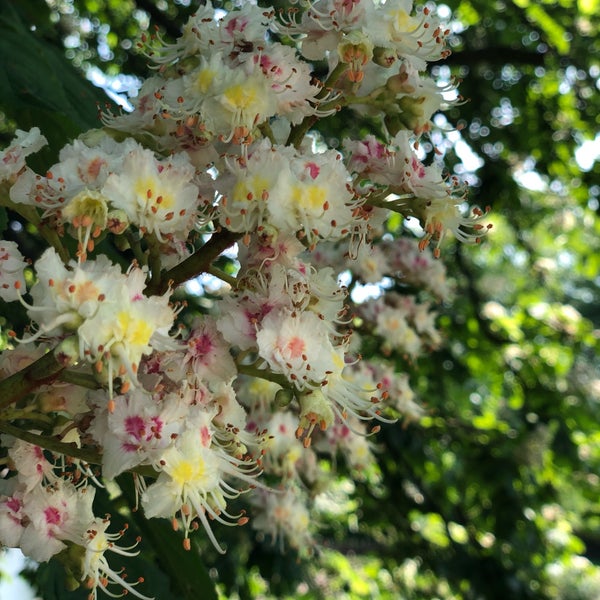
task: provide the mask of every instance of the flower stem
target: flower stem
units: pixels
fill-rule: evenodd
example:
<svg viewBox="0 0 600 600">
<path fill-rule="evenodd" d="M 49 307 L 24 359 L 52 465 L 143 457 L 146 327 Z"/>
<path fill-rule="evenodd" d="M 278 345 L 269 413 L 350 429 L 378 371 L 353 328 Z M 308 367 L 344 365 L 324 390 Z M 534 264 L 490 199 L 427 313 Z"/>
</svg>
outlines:
<svg viewBox="0 0 600 600">
<path fill-rule="evenodd" d="M 101 457 L 100 453 L 94 450 L 82 448 L 78 448 L 75 443 L 68 443 L 62 442 L 56 438 L 45 436 L 22 430 L 15 426 L 5 422 L 0 421 L 0 431 L 32 444 L 53 452 L 79 459 L 91 464 L 101 464 Z"/>
<path fill-rule="evenodd" d="M 96 378 L 92 374 L 69 370 L 64 370 L 59 375 L 58 379 L 63 382 L 76 385 L 92 390 L 100 389 L 102 387 Z"/>
<path fill-rule="evenodd" d="M 279 384 L 282 388 L 290 388 L 291 386 L 289 382 L 285 376 L 261 369 L 258 368 L 252 365 L 242 365 L 238 364 L 237 367 L 238 372 L 246 375 L 259 378 Z"/>
<path fill-rule="evenodd" d="M 14 420 L 33 421 L 39 423 L 40 426 L 49 426 L 53 424 L 53 419 L 47 415 L 42 414 L 38 412 L 33 412 L 32 410 L 22 409 L 8 409 L 3 411 L 0 420 L 5 421 L 16 421 Z"/>
<path fill-rule="evenodd" d="M 309 129 L 318 121 L 318 117 L 314 115 L 308 115 L 300 123 L 292 128 L 285 145 L 291 145 L 298 149 Z M 340 62 L 331 73 L 323 85 L 323 87 L 316 97 L 318 99 L 324 98 L 342 75 L 347 70 L 348 65 Z"/>
<path fill-rule="evenodd" d="M 208 273 L 224 282 L 229 284 L 234 290 L 237 286 L 237 279 L 214 266 L 210 266 L 207 270 Z"/>
<path fill-rule="evenodd" d="M 147 287 L 147 293 L 159 295 L 165 293 L 172 286 L 176 286 L 187 281 L 200 274 L 208 271 L 213 260 L 217 257 L 225 250 L 234 244 L 240 238 L 242 234 L 229 231 L 225 229 L 221 229 L 215 232 L 209 240 L 191 256 L 162 275 L 160 282 L 152 283 Z"/>
<path fill-rule="evenodd" d="M 0 409 L 4 408 L 20 400 L 33 390 L 41 385 L 51 383 L 57 379 L 65 366 L 58 361 L 53 351 L 49 351 L 34 362 L 23 369 L 11 375 L 0 382 Z"/>
</svg>

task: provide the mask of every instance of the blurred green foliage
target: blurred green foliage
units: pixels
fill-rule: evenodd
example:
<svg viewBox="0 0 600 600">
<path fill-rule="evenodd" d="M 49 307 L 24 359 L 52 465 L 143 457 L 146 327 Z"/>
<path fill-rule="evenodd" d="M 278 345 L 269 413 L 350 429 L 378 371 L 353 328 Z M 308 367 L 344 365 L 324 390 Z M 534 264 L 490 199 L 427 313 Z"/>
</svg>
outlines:
<svg viewBox="0 0 600 600">
<path fill-rule="evenodd" d="M 448 245 L 443 250 L 455 288 L 454 300 L 445 304 L 439 320 L 448 344 L 417 363 L 412 381 L 429 413 L 420 424 L 383 427 L 377 441 L 381 471 L 354 486 L 341 473 L 335 511 L 321 510 L 321 550 L 309 561 L 260 545 L 239 528 L 223 533 L 232 551 L 219 558 L 210 547 L 201 549 L 222 598 L 279 598 L 534 599 L 593 600 L 600 597 L 600 370 L 598 349 L 600 323 L 600 161 L 587 160 L 584 170 L 575 157 L 584 143 L 598 138 L 600 106 L 600 3 L 596 0 L 450 0 L 453 54 L 442 64 L 432 65 L 433 73 L 444 78 L 457 77 L 466 102 L 448 112 L 434 140 L 445 149 L 448 167 L 471 182 L 471 201 L 492 207 L 493 232 L 479 248 Z M 134 51 L 140 33 L 156 27 L 167 40 L 173 38 L 194 7 L 158 0 L 28 0 L 0 2 L 1 95 L 2 130 L 40 125 L 55 150 L 80 129 L 97 126 L 95 101 L 106 99 L 75 72 L 97 67 L 107 74 L 145 75 L 145 59 Z M 71 597 L 48 591 L 57 575 L 47 566 L 36 574 L 44 599 Z M 342 116 L 324 135 L 341 139 L 349 121 Z M 409 368 L 402 357 L 396 357 L 399 370 Z M 374 124 L 353 122 L 354 127 L 365 130 Z"/>
</svg>

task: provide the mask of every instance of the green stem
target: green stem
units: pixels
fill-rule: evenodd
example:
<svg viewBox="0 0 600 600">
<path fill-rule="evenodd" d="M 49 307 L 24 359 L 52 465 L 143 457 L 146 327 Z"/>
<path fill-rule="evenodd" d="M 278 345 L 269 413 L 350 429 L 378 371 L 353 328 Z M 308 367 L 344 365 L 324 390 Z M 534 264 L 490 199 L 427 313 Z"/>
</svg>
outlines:
<svg viewBox="0 0 600 600">
<path fill-rule="evenodd" d="M 48 426 L 53 424 L 53 419 L 47 415 L 25 409 L 8 409 L 3 411 L 0 420 L 5 421 L 10 421 L 21 420 L 38 422 L 40 426 L 44 425 Z"/>
<path fill-rule="evenodd" d="M 365 204 L 390 210 L 396 212 L 404 213 L 407 212 L 412 212 L 411 208 L 402 201 L 416 199 L 415 194 L 411 193 L 397 195 L 395 199 L 389 200 L 385 198 L 390 195 L 391 191 L 387 190 L 383 192 L 378 192 L 370 196 L 365 199 Z"/>
<path fill-rule="evenodd" d="M 0 421 L 0 431 L 13 436 L 24 441 L 38 446 L 47 450 L 82 460 L 90 464 L 101 464 L 101 457 L 100 453 L 94 450 L 82 448 L 78 448 L 75 443 L 68 443 L 62 442 L 54 437 L 49 437 L 23 430 L 13 425 Z"/>
<path fill-rule="evenodd" d="M 237 286 L 237 279 L 234 277 L 229 275 L 220 269 L 213 266 L 210 266 L 207 270 L 208 273 L 217 278 L 229 284 L 234 290 Z"/>
<path fill-rule="evenodd" d="M 298 149 L 308 131 L 317 121 L 319 118 L 313 115 L 304 118 L 302 122 L 298 125 L 293 127 L 290 133 L 286 142 L 286 145 L 291 145 Z"/>
<path fill-rule="evenodd" d="M 279 384 L 282 388 L 291 388 L 289 381 L 285 377 L 285 376 L 260 369 L 252 365 L 242 365 L 238 364 L 237 367 L 238 372 L 246 375 L 259 378 Z"/>
<path fill-rule="evenodd" d="M 0 382 L 0 409 L 4 408 L 22 399 L 33 390 L 41 385 L 48 384 L 56 380 L 65 367 L 59 363 L 53 351 L 49 351 L 30 365 L 6 378 Z"/>
<path fill-rule="evenodd" d="M 124 233 L 131 249 L 136 259 L 140 265 L 146 265 L 147 260 L 146 256 L 141 247 L 140 241 L 134 234 L 131 228 L 127 228 Z"/>
<path fill-rule="evenodd" d="M 0 432 L 4 433 L 52 452 L 81 460 L 91 465 L 102 465 L 102 456 L 101 452 L 88 448 L 79 448 L 74 442 L 66 443 L 61 441 L 55 437 L 49 437 L 23 430 L 6 422 L 0 421 Z M 139 465 L 126 471 L 130 473 L 136 473 L 139 475 L 156 479 L 158 475 L 157 471 L 151 466 L 147 465 Z"/>
<path fill-rule="evenodd" d="M 153 287 L 157 287 L 161 285 L 161 271 L 162 267 L 160 257 L 160 245 L 155 235 L 153 234 L 148 237 L 148 246 L 149 250 L 148 265 L 150 269 L 151 278 L 149 286 Z"/>
<path fill-rule="evenodd" d="M 292 128 L 285 145 L 291 145 L 298 149 L 308 131 L 317 121 L 318 117 L 314 115 L 309 115 L 304 118 L 302 122 Z M 324 98 L 346 70 L 348 69 L 348 65 L 340 62 L 331 73 L 323 85 L 321 91 L 317 94 L 316 99 L 320 99 Z"/>
<path fill-rule="evenodd" d="M 168 291 L 170 286 L 176 286 L 208 271 L 211 266 L 212 261 L 220 255 L 225 250 L 231 246 L 240 238 L 242 234 L 229 231 L 225 229 L 219 231 L 214 233 L 208 241 L 192 255 L 182 262 L 164 274 L 160 281 L 154 284 L 152 282 L 147 288 L 148 294 L 161 295 Z"/>
<path fill-rule="evenodd" d="M 59 380 L 63 382 L 72 384 L 89 389 L 93 390 L 101 388 L 101 386 L 95 377 L 89 373 L 77 372 L 79 371 L 64 370 L 59 375 Z"/>
<path fill-rule="evenodd" d="M 332 87 L 333 87 L 348 68 L 348 64 L 340 62 L 338 64 L 330 74 L 324 84 L 322 89 L 316 97 L 317 99 L 321 99 L 327 95 Z"/>
<path fill-rule="evenodd" d="M 274 146 L 276 144 L 276 140 L 274 134 L 268 121 L 266 121 L 259 125 L 258 128 L 259 130 L 265 138 L 268 138 Z"/>
</svg>

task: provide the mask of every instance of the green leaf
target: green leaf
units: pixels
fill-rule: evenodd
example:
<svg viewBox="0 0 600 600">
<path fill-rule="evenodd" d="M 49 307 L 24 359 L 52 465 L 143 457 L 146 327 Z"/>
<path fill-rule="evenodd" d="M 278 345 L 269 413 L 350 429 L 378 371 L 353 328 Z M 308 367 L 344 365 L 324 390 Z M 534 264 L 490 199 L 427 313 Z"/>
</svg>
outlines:
<svg viewBox="0 0 600 600">
<path fill-rule="evenodd" d="M 36 34 L 23 19 L 15 3 L 4 0 L 0 0 L 0 84 L 1 109 L 23 129 L 39 126 L 55 151 L 70 139 L 87 129 L 99 126 L 98 103 L 106 103 L 108 99 L 104 92 L 86 80 L 63 55 L 63 49 Z"/>
<path fill-rule="evenodd" d="M 136 522 L 144 537 L 141 543 L 151 543 L 156 554 L 156 558 L 163 571 L 170 577 L 172 589 L 181 600 L 196 600 L 200 597 L 204 600 L 218 600 L 215 586 L 197 550 L 192 545 L 192 550 L 186 551 L 183 547 L 183 536 L 173 530 L 169 522 L 163 519 L 146 519 L 142 515 Z"/>
</svg>

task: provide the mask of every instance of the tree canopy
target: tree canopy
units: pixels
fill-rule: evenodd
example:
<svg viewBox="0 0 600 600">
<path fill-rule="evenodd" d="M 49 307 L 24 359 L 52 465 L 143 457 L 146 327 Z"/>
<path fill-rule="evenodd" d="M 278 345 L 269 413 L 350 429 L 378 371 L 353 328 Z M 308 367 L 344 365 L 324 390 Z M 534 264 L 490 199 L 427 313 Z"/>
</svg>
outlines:
<svg viewBox="0 0 600 600">
<path fill-rule="evenodd" d="M 192 552 L 186 552 L 166 520 L 145 520 L 131 508 L 135 494 L 130 478 L 120 474 L 115 487 L 97 491 L 98 514 L 110 513 L 149 543 L 138 556 L 122 560 L 130 573 L 143 574 L 147 589 L 158 598 L 228 598 L 435 598 L 448 599 L 555 598 L 592 600 L 600 595 L 600 363 L 597 352 L 600 333 L 600 139 L 598 131 L 600 108 L 600 4 L 595 0 L 497 0 L 448 0 L 436 8 L 450 30 L 449 55 L 428 64 L 428 73 L 439 82 L 459 81 L 460 100 L 432 117 L 433 128 L 422 140 L 425 165 L 431 165 L 434 145 L 450 175 L 468 182 L 468 203 L 492 208 L 486 218 L 494 225 L 481 244 L 470 246 L 448 239 L 442 244 L 439 262 L 445 264 L 448 293 L 436 294 L 433 281 L 416 282 L 408 278 L 378 283 L 402 297 L 412 293 L 434 305 L 441 338 L 419 357 L 390 346 L 381 330 L 366 327 L 358 298 L 376 288 L 355 272 L 347 280 L 355 305 L 354 331 L 361 336 L 363 358 L 389 361 L 397 372 L 407 373 L 419 408 L 400 416 L 400 423 L 381 422 L 379 432 L 369 438 L 377 462 L 358 470 L 337 457 L 329 495 L 320 497 L 320 481 L 306 481 L 308 496 L 315 501 L 316 544 L 310 556 L 285 544 L 284 551 L 246 526 L 219 529 L 217 538 L 229 550 L 222 556 L 205 536 L 193 537 Z M 101 126 L 97 110 L 118 112 L 114 93 L 147 75 L 154 35 L 172 44 L 197 6 L 193 3 L 152 0 L 0 0 L 0 122 L 2 147 L 8 146 L 16 131 L 39 127 L 50 145 L 26 161 L 41 174 L 55 162 L 62 146 L 84 131 Z M 42 221 L 30 222 L 9 203 L 0 199 L 2 238 L 17 242 L 26 258 L 37 260 L 50 239 Z M 44 600 L 86 598 L 89 591 L 71 586 L 78 578 L 69 567 L 76 557 L 42 564 L 28 575 Z M 384 127 L 371 113 L 358 114 L 347 107 L 314 126 L 327 145 L 341 149 L 344 137 L 362 138 Z M 177 291 L 190 317 L 205 313 L 212 299 L 210 284 L 203 280 L 200 293 Z M 1 302 L 3 347 L 10 343 L 9 330 L 25 331 L 28 320 L 26 312 Z M 386 224 L 389 236 L 414 230 L 413 220 L 396 213 Z M 225 253 L 214 265 L 233 278 L 237 260 Z M 106 247 L 125 267 L 133 248 Z M 88 80 L 104 73 L 112 98 Z M 314 59 L 314 77 L 327 76 L 327 61 Z M 9 416 L 2 418 L 3 434 L 11 433 Z M 230 3 L 213 2 L 213 6 L 231 10 Z M 287 8 L 283 1 L 259 5 Z"/>
</svg>

